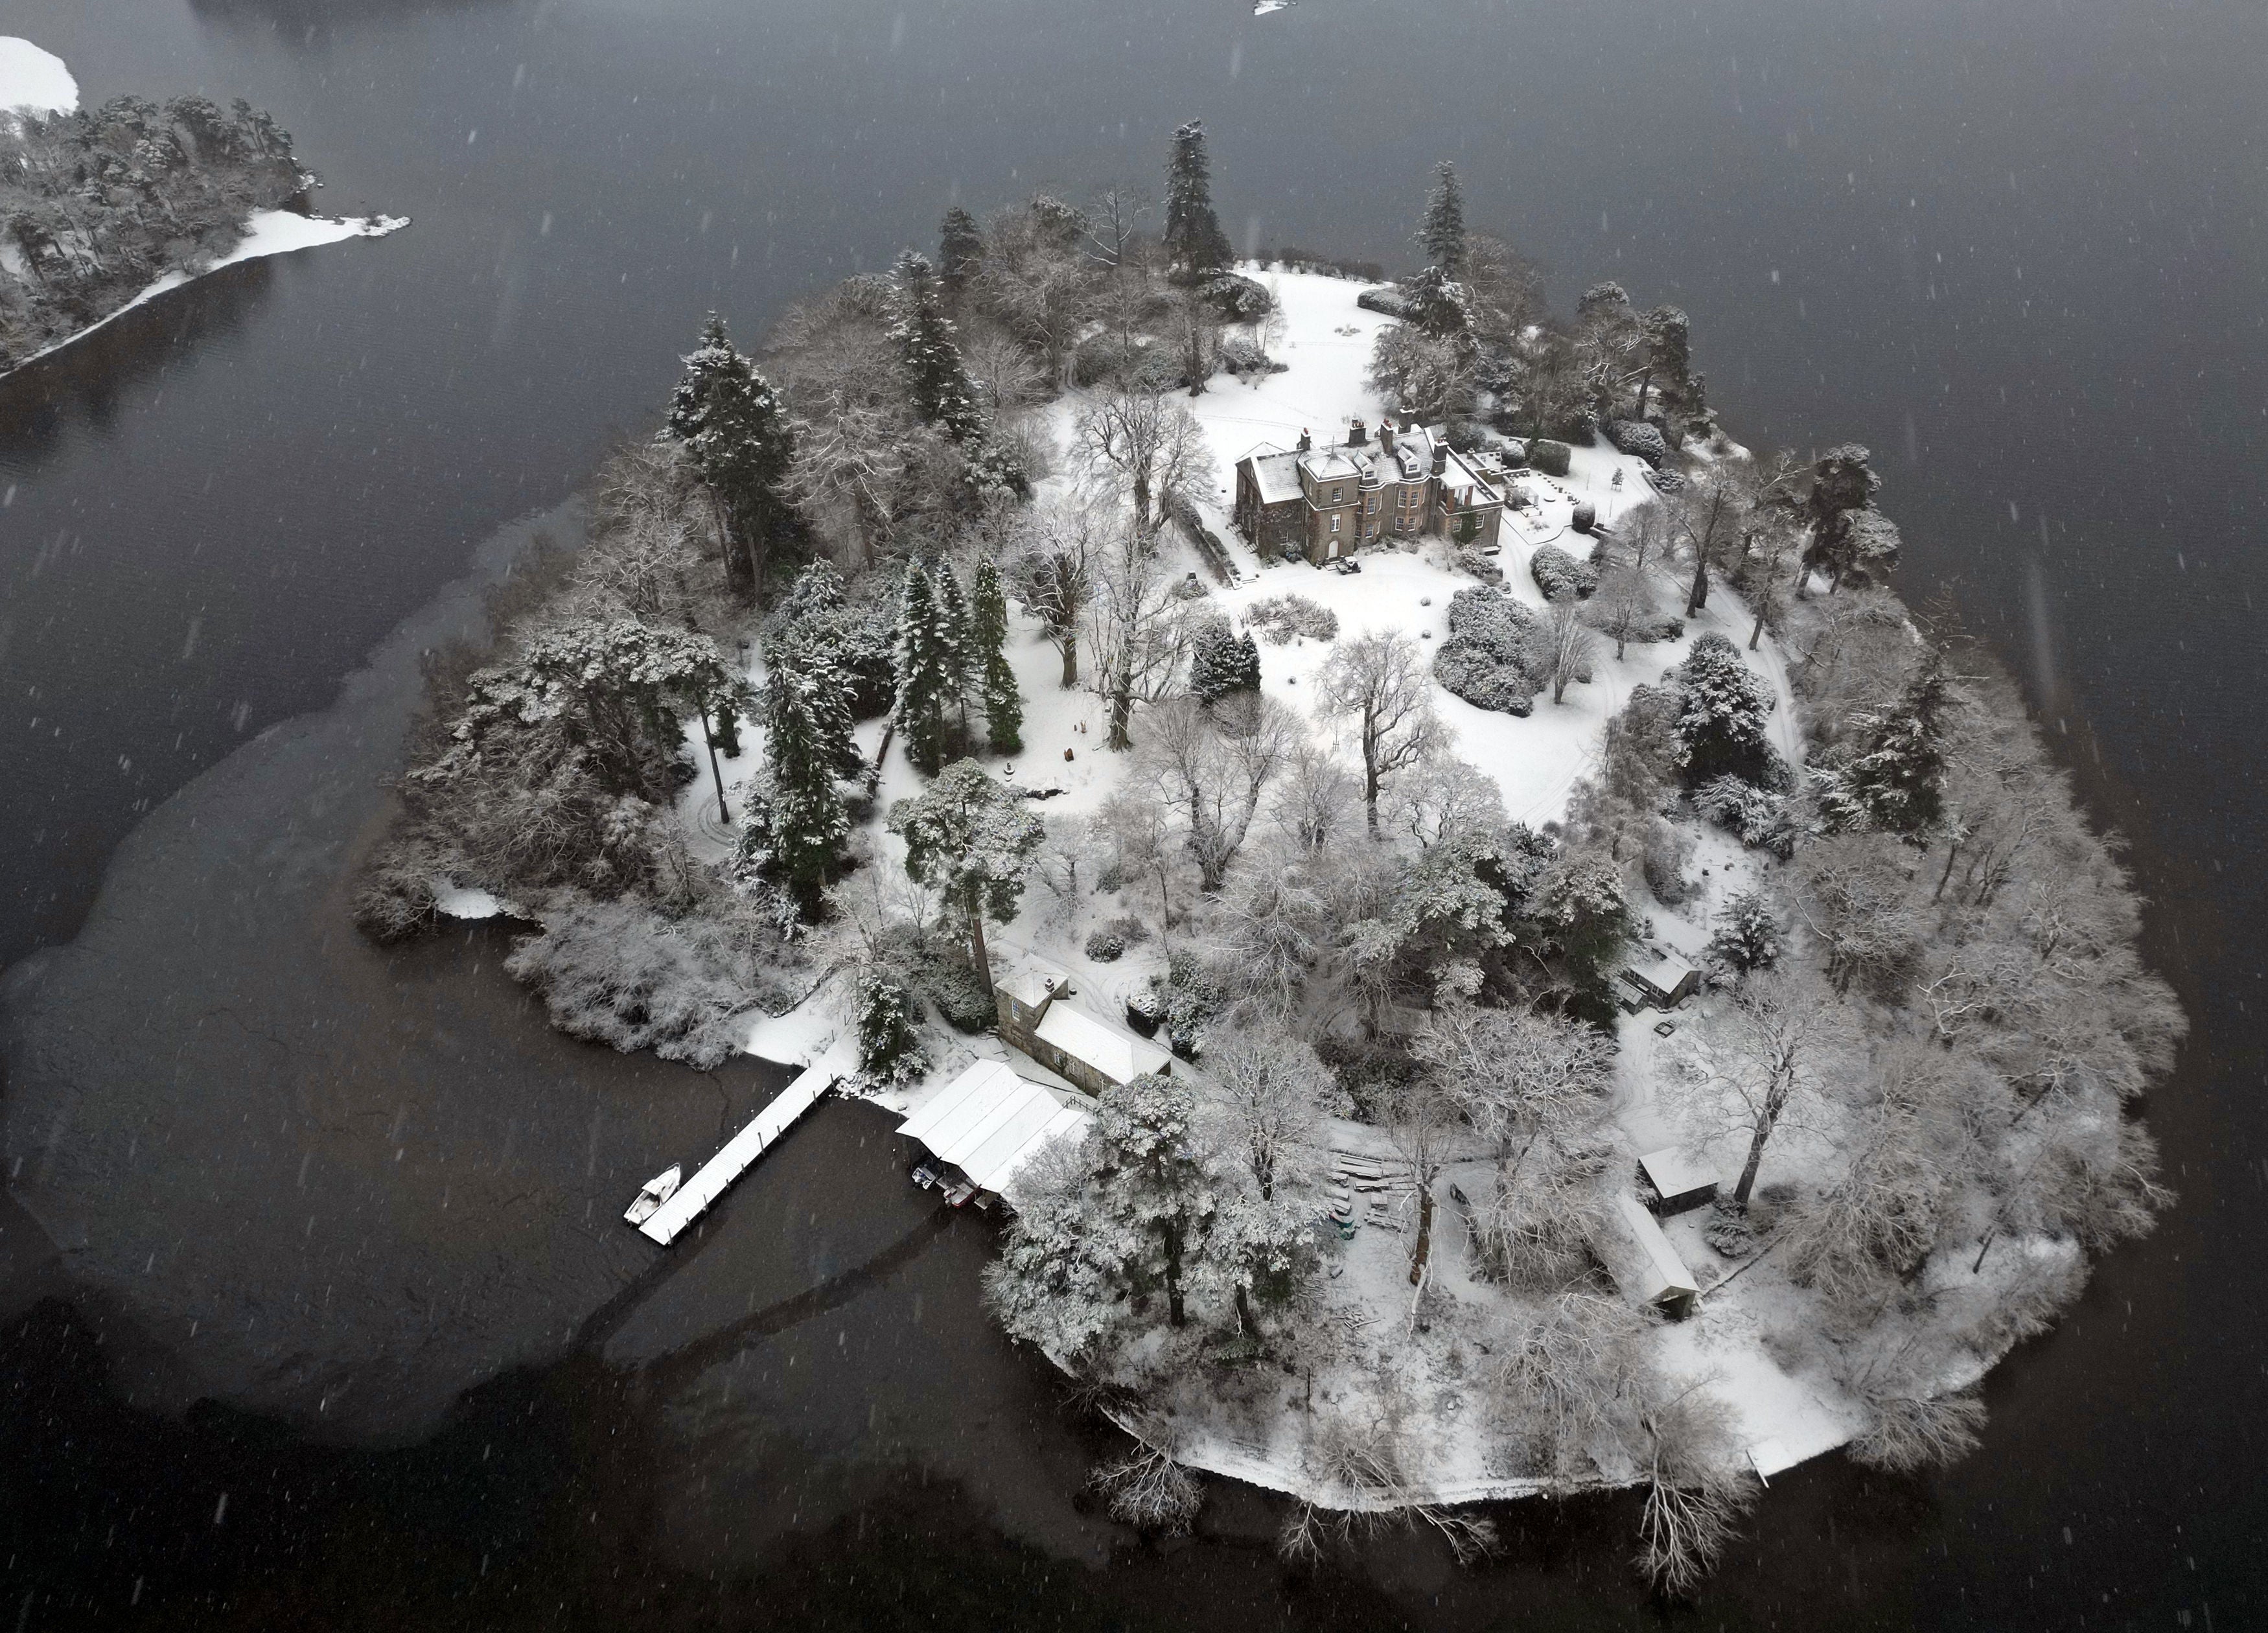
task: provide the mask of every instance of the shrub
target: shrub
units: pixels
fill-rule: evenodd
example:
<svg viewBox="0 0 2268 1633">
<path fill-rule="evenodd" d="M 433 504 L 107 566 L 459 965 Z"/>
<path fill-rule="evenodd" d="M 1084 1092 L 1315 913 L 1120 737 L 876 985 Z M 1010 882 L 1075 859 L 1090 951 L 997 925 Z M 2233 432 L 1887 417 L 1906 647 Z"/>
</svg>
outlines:
<svg viewBox="0 0 2268 1633">
<path fill-rule="evenodd" d="M 1446 689 L 1477 707 L 1526 717 L 1544 680 L 1530 657 L 1537 621 L 1532 611 L 1496 586 L 1483 585 L 1457 591 L 1452 597 L 1447 617 L 1452 635 L 1435 653 L 1434 677 Z"/>
<path fill-rule="evenodd" d="M 1249 323 L 1263 316 L 1272 309 L 1275 303 L 1265 287 L 1249 277 L 1225 270 L 1211 276 L 1198 286 L 1201 294 L 1225 322 Z"/>
<path fill-rule="evenodd" d="M 801 963 L 771 923 L 733 897 L 714 898 L 699 915 L 674 920 L 636 897 L 603 901 L 563 889 L 545 902 L 543 931 L 519 940 L 505 962 L 506 971 L 540 993 L 556 1026 L 571 1035 L 606 1043 L 625 1053 L 645 1049 L 711 1070 L 738 1048 L 742 1019 L 754 1008 L 782 1011 L 798 997 L 781 978 Z"/>
<path fill-rule="evenodd" d="M 1598 575 L 1596 568 L 1587 562 L 1580 562 L 1569 552 L 1555 545 L 1547 544 L 1538 547 L 1531 555 L 1530 574 L 1548 600 L 1557 601 L 1572 596 L 1577 599 L 1587 599 L 1597 589 Z"/>
<path fill-rule="evenodd" d="M 1398 286 L 1390 284 L 1379 288 L 1366 290 L 1357 296 L 1357 305 L 1360 307 L 1400 320 L 1410 320 L 1413 308 L 1411 302 Z"/>
<path fill-rule="evenodd" d="M 372 861 L 354 899 L 352 912 L 357 927 L 375 944 L 387 945 L 407 940 L 437 925 L 439 918 L 434 880 L 434 857 L 423 845 L 389 845 Z"/>
<path fill-rule="evenodd" d="M 1567 443 L 1537 437 L 1529 440 L 1527 445 L 1527 462 L 1535 469 L 1553 476 L 1564 477 L 1570 473 L 1572 452 Z"/>
<path fill-rule="evenodd" d="M 1697 893 L 1697 882 L 1687 877 L 1685 870 L 1694 850 L 1693 840 L 1663 819 L 1656 818 L 1649 826 L 1644 850 L 1643 872 L 1646 883 L 1657 899 L 1666 906 L 1677 907 Z"/>
<path fill-rule="evenodd" d="M 991 1030 L 998 1022 L 995 1001 L 967 957 L 956 949 L 934 948 L 911 973 L 913 983 L 950 1026 L 961 1033 L 974 1034 Z"/>
<path fill-rule="evenodd" d="M 1693 794 L 1695 806 L 1703 817 L 1738 836 L 1747 847 L 1764 849 L 1784 858 L 1793 854 L 1797 834 L 1793 817 L 1785 795 L 1756 787 L 1735 776 L 1724 775 L 1702 784 Z"/>
<path fill-rule="evenodd" d="M 1099 928 L 1089 934 L 1085 944 L 1085 953 L 1089 959 L 1098 962 L 1113 962 L 1123 957 L 1126 950 L 1125 938 L 1110 930 Z"/>
<path fill-rule="evenodd" d="M 1668 461 L 1669 451 L 1661 429 L 1649 423 L 1617 419 L 1606 427 L 1609 440 L 1619 451 L 1642 459 L 1658 472 Z"/>
<path fill-rule="evenodd" d="M 1271 644 L 1286 645 L 1297 636 L 1322 641 L 1336 638 L 1339 626 L 1336 614 L 1307 598 L 1295 594 L 1284 594 L 1254 603 L 1246 614 L 1247 626 L 1258 629 Z"/>
</svg>

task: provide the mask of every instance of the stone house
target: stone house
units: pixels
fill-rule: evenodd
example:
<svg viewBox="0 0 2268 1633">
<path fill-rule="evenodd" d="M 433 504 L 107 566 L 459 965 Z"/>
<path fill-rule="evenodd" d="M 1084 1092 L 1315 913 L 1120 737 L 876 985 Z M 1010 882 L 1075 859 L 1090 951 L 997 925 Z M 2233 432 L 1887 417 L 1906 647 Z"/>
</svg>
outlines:
<svg viewBox="0 0 2268 1633">
<path fill-rule="evenodd" d="M 1088 1094 L 1098 1096 L 1141 1075 L 1169 1075 L 1174 1063 L 1169 1052 L 1090 1015 L 1068 1001 L 1071 988 L 1066 975 L 1028 958 L 1009 976 L 995 983 L 998 1032 L 1002 1040 Z"/>
<path fill-rule="evenodd" d="M 1436 533 L 1485 548 L 1498 544 L 1506 485 L 1501 467 L 1485 456 L 1463 456 L 1447 445 L 1442 429 L 1408 424 L 1397 429 L 1390 418 L 1381 423 L 1373 444 L 1362 420 L 1354 420 L 1344 442 L 1316 447 L 1304 430 L 1296 447 L 1286 452 L 1263 443 L 1238 462 L 1233 517 L 1239 531 L 1263 554 L 1289 550 L 1318 565 L 1371 545 Z"/>
</svg>

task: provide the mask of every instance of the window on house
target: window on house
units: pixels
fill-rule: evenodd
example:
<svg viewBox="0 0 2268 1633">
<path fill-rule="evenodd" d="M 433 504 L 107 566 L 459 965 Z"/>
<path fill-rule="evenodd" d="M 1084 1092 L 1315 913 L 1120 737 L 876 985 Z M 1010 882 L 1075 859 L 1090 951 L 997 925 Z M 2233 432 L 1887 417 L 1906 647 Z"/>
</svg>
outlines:
<svg viewBox="0 0 2268 1633">
<path fill-rule="evenodd" d="M 1338 516 L 1335 515 L 1330 518 L 1330 531 L 1335 533 L 1339 531 L 1341 519 Z"/>
<path fill-rule="evenodd" d="M 1342 501 L 1343 494 L 1343 488 L 1336 485 L 1332 490 L 1332 497 L 1331 502 L 1336 504 Z"/>
</svg>

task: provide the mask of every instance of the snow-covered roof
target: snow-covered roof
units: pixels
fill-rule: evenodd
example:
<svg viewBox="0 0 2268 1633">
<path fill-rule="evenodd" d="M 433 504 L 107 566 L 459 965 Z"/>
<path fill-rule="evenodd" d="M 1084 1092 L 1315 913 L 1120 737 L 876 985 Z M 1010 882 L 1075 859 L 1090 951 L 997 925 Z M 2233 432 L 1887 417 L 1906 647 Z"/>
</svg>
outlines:
<svg viewBox="0 0 2268 1633">
<path fill-rule="evenodd" d="M 1649 946 L 1637 950 L 1626 961 L 1625 968 L 1655 989 L 1664 993 L 1675 993 L 1689 980 L 1698 979 L 1692 966 L 1673 953 L 1665 953 Z"/>
<path fill-rule="evenodd" d="M 1301 497 L 1298 472 L 1300 457 L 1297 453 L 1278 450 L 1270 445 L 1263 445 L 1246 457 L 1252 467 L 1261 504 L 1274 504 Z"/>
<path fill-rule="evenodd" d="M 898 1132 L 918 1141 L 939 1159 L 958 1167 L 981 1188 L 1006 1195 L 1019 1169 L 1057 1139 L 1079 1137 L 1092 1115 L 1079 1106 L 1064 1103 L 1041 1085 L 1026 1080 L 1002 1062 L 980 1060 L 941 1089 L 901 1124 Z"/>
<path fill-rule="evenodd" d="M 1618 1268 L 1618 1280 L 1627 1275 L 1632 1281 L 1624 1281 L 1624 1291 L 1648 1303 L 1697 1296 L 1699 1288 L 1653 1215 L 1635 1196 L 1618 1192 L 1614 1201 L 1634 1252 L 1626 1256 L 1625 1265 Z"/>
<path fill-rule="evenodd" d="M 1142 1075 L 1167 1070 L 1172 1063 L 1169 1052 L 1100 1021 L 1069 1004 L 1060 1002 L 1050 1005 L 1035 1035 L 1115 1082 L 1123 1084 Z"/>
<path fill-rule="evenodd" d="M 1638 1160 L 1648 1181 L 1663 1198 L 1674 1198 L 1704 1189 L 1718 1182 L 1716 1173 L 1707 1166 L 1690 1159 L 1680 1148 L 1671 1147 L 1644 1154 Z"/>
<path fill-rule="evenodd" d="M 1067 973 L 1027 953 L 1018 959 L 1014 966 L 998 984 L 1013 999 L 1029 1008 L 1040 1008 L 1058 993 L 1069 989 L 1070 983 Z"/>
</svg>

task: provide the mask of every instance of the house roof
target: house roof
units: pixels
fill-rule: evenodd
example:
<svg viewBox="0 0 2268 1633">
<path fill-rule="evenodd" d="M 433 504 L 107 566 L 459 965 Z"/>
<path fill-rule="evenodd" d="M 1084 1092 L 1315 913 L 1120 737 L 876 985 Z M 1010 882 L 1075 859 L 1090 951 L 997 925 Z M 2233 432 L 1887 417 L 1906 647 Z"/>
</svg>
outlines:
<svg viewBox="0 0 2268 1633">
<path fill-rule="evenodd" d="M 1300 456 L 1295 452 L 1282 451 L 1263 444 L 1245 457 L 1251 466 L 1261 503 L 1268 505 L 1301 498 L 1298 471 Z"/>
<path fill-rule="evenodd" d="M 1672 954 L 1658 953 L 1650 948 L 1641 948 L 1626 960 L 1624 968 L 1655 989 L 1664 993 L 1674 992 L 1688 980 L 1697 977 L 1692 965 Z"/>
<path fill-rule="evenodd" d="M 1065 1103 L 1041 1085 L 1024 1079 L 1002 1062 L 980 1060 L 939 1090 L 900 1125 L 898 1132 L 917 1140 L 939 1159 L 957 1166 L 981 1188 L 1008 1195 L 1019 1171 L 1042 1151 L 1059 1139 L 1080 1137 L 1092 1115 L 1083 1107 Z"/>
<path fill-rule="evenodd" d="M 1639 1166 L 1660 1195 L 1665 1198 L 1680 1196 L 1711 1187 L 1718 1181 L 1715 1172 L 1705 1165 L 1689 1159 L 1680 1149 L 1672 1146 L 1640 1156 Z"/>
<path fill-rule="evenodd" d="M 1116 1083 L 1123 1084 L 1143 1075 L 1168 1070 L 1172 1060 L 1169 1052 L 1100 1021 L 1068 1004 L 1060 1002 L 1051 1004 L 1035 1032 L 1036 1037 Z"/>
</svg>

